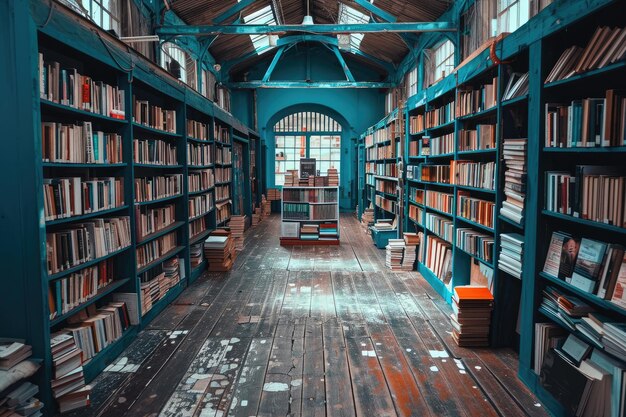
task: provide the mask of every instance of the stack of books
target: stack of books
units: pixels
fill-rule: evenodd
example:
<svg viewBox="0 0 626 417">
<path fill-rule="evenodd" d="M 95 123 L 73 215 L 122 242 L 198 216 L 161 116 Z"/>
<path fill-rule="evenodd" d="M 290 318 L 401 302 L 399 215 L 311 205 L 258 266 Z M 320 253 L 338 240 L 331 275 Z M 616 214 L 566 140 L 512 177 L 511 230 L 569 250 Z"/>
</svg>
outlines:
<svg viewBox="0 0 626 417">
<path fill-rule="evenodd" d="M 271 202 L 267 200 L 262 200 L 262 216 L 265 217 L 269 217 L 271 214 Z"/>
<path fill-rule="evenodd" d="M 267 191 L 267 199 L 271 201 L 277 201 L 281 200 L 281 193 L 279 189 L 275 188 L 268 188 Z"/>
<path fill-rule="evenodd" d="M 204 260 L 203 255 L 203 248 L 202 243 L 197 243 L 199 244 L 190 245 L 190 259 L 191 267 L 194 268 L 201 264 Z"/>
<path fill-rule="evenodd" d="M 285 174 L 284 185 L 285 186 L 298 186 L 300 181 L 299 178 L 299 171 L 297 170 L 287 170 Z M 308 181 L 307 179 L 307 184 L 304 185 L 308 185 Z"/>
<path fill-rule="evenodd" d="M 320 240 L 334 240 L 338 238 L 338 227 L 337 223 L 323 223 L 319 225 L 319 230 Z"/>
<path fill-rule="evenodd" d="M 505 188 L 504 190 L 506 198 L 502 205 L 500 212 L 501 215 L 521 225 L 524 217 L 524 205 L 526 189 L 526 163 L 527 139 L 504 139 L 503 144 L 503 155 L 505 166 Z"/>
<path fill-rule="evenodd" d="M 457 286 L 454 288 L 453 303 L 453 313 L 451 314 L 453 330 L 453 337 L 459 346 L 466 347 L 489 346 L 489 335 L 491 316 L 494 300 L 493 296 L 487 287 L 473 286 Z"/>
<path fill-rule="evenodd" d="M 522 275 L 523 249 L 524 241 L 524 236 L 517 233 L 502 233 L 501 235 L 499 260 L 498 263 L 498 268 L 519 279 L 521 279 Z"/>
<path fill-rule="evenodd" d="M 539 310 L 542 314 L 572 331 L 576 330 L 582 322 L 582 318 L 594 312 L 594 308 L 577 297 L 566 294 L 555 287 L 551 286 L 546 286 L 542 292 L 543 298 Z"/>
<path fill-rule="evenodd" d="M 51 383 L 54 398 L 57 400 L 59 407 L 61 413 L 83 407 L 88 406 L 90 402 L 90 397 L 91 387 L 86 385 L 84 377 L 82 365 L 83 361 L 83 352 L 77 345 L 73 334 L 65 330 L 52 335 L 50 340 L 53 363 L 53 379 Z"/>
<path fill-rule="evenodd" d="M 16 339 L 0 338 L 0 416 L 6 417 L 21 416 L 42 416 L 41 410 L 44 405 L 34 396 L 38 394 L 38 386 L 25 380 L 33 375 L 39 369 L 40 365 L 39 361 L 29 359 L 32 351 L 31 346 L 27 345 L 24 340 Z"/>
<path fill-rule="evenodd" d="M 369 230 L 369 226 L 371 226 L 374 222 L 374 209 L 372 208 L 366 208 L 362 214 L 361 219 L 361 223 L 363 227 L 367 230 Z"/>
<path fill-rule="evenodd" d="M 339 186 L 339 177 L 337 169 L 333 168 L 329 168 L 327 172 L 328 180 L 328 186 Z"/>
<path fill-rule="evenodd" d="M 320 229 L 319 225 L 315 224 L 305 224 L 303 223 L 300 228 L 300 240 L 319 240 L 320 236 Z"/>
<path fill-rule="evenodd" d="M 234 243 L 230 232 L 223 229 L 218 229 L 211 234 L 204 242 L 204 254 L 209 263 L 208 268 L 209 271 L 218 272 L 226 272 L 230 270 L 236 258 L 236 253 Z"/>
<path fill-rule="evenodd" d="M 405 243 L 404 239 L 389 239 L 386 248 L 386 266 L 392 270 L 402 270 L 402 261 L 405 247 Z"/>
<path fill-rule="evenodd" d="M 373 228 L 374 228 L 378 231 L 382 231 L 395 230 L 396 228 L 396 220 L 394 219 L 379 219 L 379 221 L 375 223 L 374 222 Z"/>
<path fill-rule="evenodd" d="M 244 244 L 244 232 L 246 219 L 246 215 L 233 215 L 230 220 L 229 224 L 231 235 L 234 240 L 235 250 L 239 251 L 243 250 Z"/>
<path fill-rule="evenodd" d="M 417 248 L 420 243 L 420 236 L 416 233 L 407 233 L 409 232 L 403 234 L 405 244 L 405 248 L 402 263 L 402 270 L 411 271 L 415 269 L 415 263 L 417 256 Z"/>
<path fill-rule="evenodd" d="M 254 213 L 252 215 L 251 225 L 253 226 L 257 226 L 262 220 L 262 209 L 261 207 L 257 207 L 254 209 Z"/>
</svg>

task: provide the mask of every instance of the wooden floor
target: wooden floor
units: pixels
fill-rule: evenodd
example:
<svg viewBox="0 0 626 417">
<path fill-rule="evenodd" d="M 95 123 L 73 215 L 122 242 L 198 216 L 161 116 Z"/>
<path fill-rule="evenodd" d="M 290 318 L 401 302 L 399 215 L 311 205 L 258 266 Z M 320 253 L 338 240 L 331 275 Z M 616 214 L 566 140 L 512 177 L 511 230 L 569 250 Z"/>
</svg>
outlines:
<svg viewBox="0 0 626 417">
<path fill-rule="evenodd" d="M 451 310 L 416 273 L 391 273 L 384 268 L 384 251 L 376 249 L 353 215 L 343 215 L 341 219 L 341 247 L 282 247 L 278 245 L 279 217 L 274 216 L 247 232 L 245 248 L 232 271 L 226 274 L 206 274 L 191 286 L 151 324 L 113 364 L 94 381 L 91 409 L 78 411 L 73 416 L 188 416 L 209 417 L 236 416 L 358 416 L 371 417 L 394 416 L 521 416 L 547 416 L 546 412 L 516 377 L 517 357 L 511 350 L 465 349 L 456 346 L 451 337 L 448 316 Z"/>
</svg>

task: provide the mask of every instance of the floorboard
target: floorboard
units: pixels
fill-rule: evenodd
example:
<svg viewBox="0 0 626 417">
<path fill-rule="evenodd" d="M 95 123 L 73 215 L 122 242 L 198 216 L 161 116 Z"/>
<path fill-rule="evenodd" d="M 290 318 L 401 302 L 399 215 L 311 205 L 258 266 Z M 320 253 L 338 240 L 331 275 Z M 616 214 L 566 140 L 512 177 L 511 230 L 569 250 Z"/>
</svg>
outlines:
<svg viewBox="0 0 626 417">
<path fill-rule="evenodd" d="M 378 250 L 352 214 L 344 214 L 340 220 L 341 246 L 279 246 L 280 216 L 274 214 L 246 232 L 244 247 L 229 273 L 205 273 L 164 310 L 93 383 L 92 407 L 69 414 L 73 417 L 161 416 L 166 417 L 235 417 L 268 416 L 336 417 L 408 416 L 431 417 L 547 417 L 546 411 L 517 378 L 517 354 L 510 349 L 459 349 L 450 336 L 449 307 L 417 272 L 393 273 L 385 268 L 385 250 Z"/>
</svg>

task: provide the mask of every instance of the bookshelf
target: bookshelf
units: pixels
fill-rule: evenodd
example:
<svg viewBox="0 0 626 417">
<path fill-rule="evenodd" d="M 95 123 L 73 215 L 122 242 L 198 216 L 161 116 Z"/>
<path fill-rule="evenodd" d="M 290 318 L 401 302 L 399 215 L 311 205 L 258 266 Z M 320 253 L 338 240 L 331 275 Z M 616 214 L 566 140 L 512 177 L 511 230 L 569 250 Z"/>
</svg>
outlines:
<svg viewBox="0 0 626 417">
<path fill-rule="evenodd" d="M 215 179 L 213 126 L 216 121 L 230 132 L 235 125 L 240 136 L 246 139 L 253 134 L 231 115 L 216 108 L 214 104 L 182 84 L 105 32 L 101 32 L 90 23 L 78 19 L 61 5 L 57 7 L 44 28 L 24 24 L 24 38 L 31 47 L 24 49 L 19 66 L 32 69 L 19 74 L 34 88 L 18 90 L 25 96 L 20 100 L 31 103 L 20 123 L 32 124 L 9 155 L 28 154 L 28 158 L 13 162 L 21 189 L 7 209 L 10 221 L 15 224 L 1 239 L 3 248 L 8 249 L 20 240 L 19 257 L 40 262 L 17 262 L 11 268 L 10 274 L 20 278 L 2 288 L 8 302 L 2 302 L 3 315 L 10 311 L 17 320 L 0 325 L 3 335 L 27 339 L 33 347 L 34 356 L 42 359 L 43 365 L 35 377 L 48 415 L 55 415 L 56 405 L 50 386 L 53 370 L 50 342 L 51 334 L 68 327 L 69 323 L 88 310 L 105 306 L 118 298 L 138 309 L 130 325 L 84 364 L 84 378 L 88 384 L 130 344 L 139 331 L 147 326 L 207 266 L 204 261 L 191 267 L 190 244 L 201 243 L 216 226 L 215 212 L 208 203 L 193 216 L 189 204 L 194 197 L 213 196 Z M 60 63 L 49 67 L 83 82 L 77 75 L 89 77 L 91 91 L 104 90 L 116 99 L 104 104 L 102 95 L 89 95 L 93 106 L 83 105 L 86 100 L 75 94 L 77 84 L 67 82 L 69 94 L 58 100 L 45 88 L 46 96 L 39 97 L 40 75 L 39 53 L 43 53 L 43 64 Z M 122 237 L 75 259 L 48 256 L 47 241 L 60 253 L 67 239 L 76 238 L 84 226 L 115 231 Z M 99 278 L 81 298 L 67 290 L 70 285 L 93 278 L 95 273 Z M 173 111 L 160 121 L 153 120 L 149 105 Z M 142 276 L 159 277 L 158 287 L 142 288 Z M 187 126 L 187 119 L 206 124 L 206 134 Z M 152 290 L 154 295 L 150 309 L 141 314 L 144 298 Z M 186 154 L 190 144 L 210 147 L 207 151 Z M 132 54 L 134 69 L 132 76 L 123 71 L 124 65 L 130 65 L 128 54 Z M 194 219 L 205 223 L 192 234 L 190 229 Z M 221 183 L 230 190 L 233 175 L 226 175 Z M 150 103 L 143 109 L 135 106 L 135 99 Z M 33 19 L 39 18 L 40 8 L 34 8 Z M 91 196 L 89 200 L 82 199 L 82 189 Z M 75 142 L 69 147 L 69 130 Z M 62 202 L 55 194 L 67 196 Z M 57 135 L 65 140 L 51 140 Z"/>
<path fill-rule="evenodd" d="M 281 246 L 302 245 L 339 245 L 339 188 L 335 186 L 283 186 L 281 197 L 281 233 L 280 242 Z"/>
</svg>

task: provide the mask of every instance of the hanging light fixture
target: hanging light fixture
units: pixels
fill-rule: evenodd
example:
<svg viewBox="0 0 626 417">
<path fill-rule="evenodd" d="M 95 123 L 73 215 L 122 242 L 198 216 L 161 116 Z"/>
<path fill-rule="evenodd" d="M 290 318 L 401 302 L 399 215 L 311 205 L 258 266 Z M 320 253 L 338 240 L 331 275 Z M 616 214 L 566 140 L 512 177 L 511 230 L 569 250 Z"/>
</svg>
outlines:
<svg viewBox="0 0 626 417">
<path fill-rule="evenodd" d="M 312 25 L 314 24 L 313 19 L 314 18 L 310 15 L 309 0 L 307 0 L 307 12 L 303 20 L 302 25 Z"/>
</svg>

